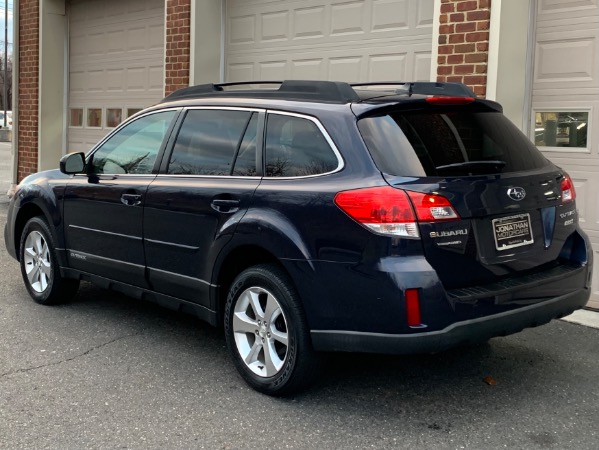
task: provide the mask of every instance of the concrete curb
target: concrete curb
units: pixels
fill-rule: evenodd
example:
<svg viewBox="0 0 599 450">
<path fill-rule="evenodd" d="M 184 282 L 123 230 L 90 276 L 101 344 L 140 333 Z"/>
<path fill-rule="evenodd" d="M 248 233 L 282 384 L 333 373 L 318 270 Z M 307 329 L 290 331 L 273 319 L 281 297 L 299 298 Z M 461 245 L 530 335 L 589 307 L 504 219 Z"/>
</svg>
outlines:
<svg viewBox="0 0 599 450">
<path fill-rule="evenodd" d="M 599 329 L 599 312 L 592 311 L 588 310 L 579 310 L 568 316 L 561 319 L 567 322 L 573 323 L 590 327 Z"/>
</svg>

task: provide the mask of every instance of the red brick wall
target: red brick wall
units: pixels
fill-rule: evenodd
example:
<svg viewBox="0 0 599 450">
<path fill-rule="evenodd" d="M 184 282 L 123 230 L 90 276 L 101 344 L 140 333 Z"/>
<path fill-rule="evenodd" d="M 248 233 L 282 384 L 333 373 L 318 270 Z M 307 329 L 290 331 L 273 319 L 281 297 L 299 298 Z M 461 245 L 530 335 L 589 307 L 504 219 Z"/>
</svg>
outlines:
<svg viewBox="0 0 599 450">
<path fill-rule="evenodd" d="M 190 52 L 190 24 L 191 0 L 166 0 L 166 47 L 165 70 L 165 96 L 180 88 L 189 86 Z"/>
<path fill-rule="evenodd" d="M 18 172 L 17 176 L 19 182 L 26 176 L 37 171 L 38 155 L 38 97 L 39 75 L 39 0 L 19 0 L 19 41 L 18 108 Z"/>
<path fill-rule="evenodd" d="M 489 32 L 490 16 L 490 6 L 491 0 L 441 0 L 438 56 L 437 81 L 461 82 L 470 86 L 477 95 L 484 97 L 486 93 Z"/>
</svg>

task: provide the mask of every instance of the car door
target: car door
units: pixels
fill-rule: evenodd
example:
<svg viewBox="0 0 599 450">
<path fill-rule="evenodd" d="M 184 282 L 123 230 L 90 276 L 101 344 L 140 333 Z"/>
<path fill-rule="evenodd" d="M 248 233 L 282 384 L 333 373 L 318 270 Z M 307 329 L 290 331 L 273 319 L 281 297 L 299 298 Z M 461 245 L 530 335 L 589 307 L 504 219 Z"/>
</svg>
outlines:
<svg viewBox="0 0 599 450">
<path fill-rule="evenodd" d="M 153 289 L 161 293 L 188 300 L 210 307 L 208 292 L 210 287 L 213 262 L 221 248 L 229 241 L 237 224 L 251 203 L 253 195 L 260 182 L 259 172 L 261 153 L 256 150 L 261 148 L 264 113 L 255 109 L 195 108 L 187 111 L 169 157 L 164 159 L 161 173 L 151 184 L 147 192 L 144 211 L 144 241 L 149 280 Z"/>
<path fill-rule="evenodd" d="M 123 126 L 97 147 L 87 158 L 87 174 L 75 175 L 66 188 L 64 200 L 64 215 L 65 237 L 69 265 L 73 268 L 137 286 L 148 287 L 145 271 L 142 227 L 144 198 L 149 184 L 155 178 L 159 163 L 158 158 L 172 129 L 178 110 L 167 110 L 144 115 Z"/>
</svg>

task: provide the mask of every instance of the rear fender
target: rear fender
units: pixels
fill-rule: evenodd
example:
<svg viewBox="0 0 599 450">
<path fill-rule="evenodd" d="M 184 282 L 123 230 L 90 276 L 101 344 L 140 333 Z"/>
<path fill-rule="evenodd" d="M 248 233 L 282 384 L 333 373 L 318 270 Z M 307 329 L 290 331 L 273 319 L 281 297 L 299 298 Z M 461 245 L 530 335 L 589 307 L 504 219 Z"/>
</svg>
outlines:
<svg viewBox="0 0 599 450">
<path fill-rule="evenodd" d="M 258 245 L 274 255 L 280 260 L 289 259 L 310 261 L 315 259 L 315 255 L 311 254 L 308 246 L 302 237 L 296 226 L 290 221 L 288 217 L 273 209 L 249 209 L 237 227 L 233 241 L 239 245 L 248 245 L 246 244 Z"/>
</svg>

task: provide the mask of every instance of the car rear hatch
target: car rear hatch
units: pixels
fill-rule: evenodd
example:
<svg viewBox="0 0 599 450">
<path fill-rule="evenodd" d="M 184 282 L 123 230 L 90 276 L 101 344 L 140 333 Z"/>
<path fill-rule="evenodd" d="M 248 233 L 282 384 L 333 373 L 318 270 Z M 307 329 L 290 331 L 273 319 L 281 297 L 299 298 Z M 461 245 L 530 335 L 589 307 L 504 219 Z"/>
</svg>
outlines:
<svg viewBox="0 0 599 450">
<path fill-rule="evenodd" d="M 506 298 L 513 299 L 518 286 L 534 286 L 568 277 L 580 269 L 587 256 L 576 252 L 578 219 L 575 204 L 575 190 L 568 175 L 548 161 L 520 131 L 502 114 L 500 106 L 492 102 L 462 97 L 429 97 L 368 110 L 359 116 L 358 126 L 371 155 L 389 185 L 405 191 L 410 199 L 418 225 L 418 238 L 422 240 L 424 254 L 437 273 L 451 299 L 458 301 L 471 301 L 491 295 L 496 297 L 505 292 Z"/>
</svg>

